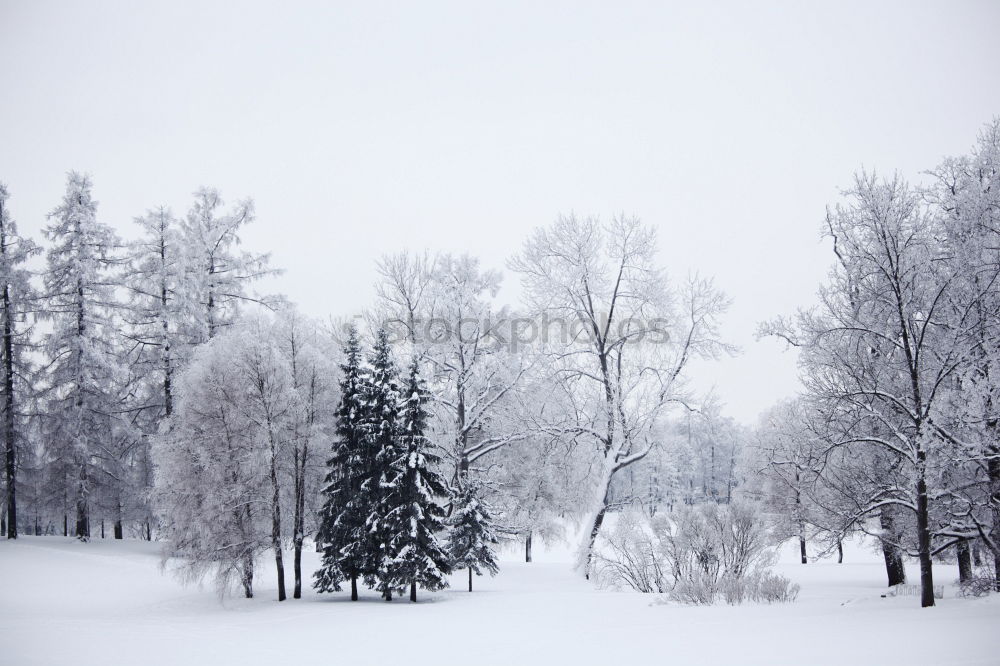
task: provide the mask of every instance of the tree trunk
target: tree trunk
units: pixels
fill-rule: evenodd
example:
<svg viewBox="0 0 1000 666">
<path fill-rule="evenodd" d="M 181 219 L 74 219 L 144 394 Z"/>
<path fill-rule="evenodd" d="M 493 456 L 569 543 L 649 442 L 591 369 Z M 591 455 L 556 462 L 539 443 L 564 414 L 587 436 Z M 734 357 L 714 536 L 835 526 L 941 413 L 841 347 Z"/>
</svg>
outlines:
<svg viewBox="0 0 1000 666">
<path fill-rule="evenodd" d="M 294 549 L 293 558 L 294 582 L 293 598 L 297 599 L 301 598 L 302 575 L 301 570 L 301 560 L 304 538 L 304 526 L 305 470 L 307 450 L 303 447 L 300 460 L 298 451 L 295 452 L 294 468 L 295 472 L 295 485 L 294 489 L 295 499 L 293 525 L 293 545 Z"/>
<path fill-rule="evenodd" d="M 242 582 L 244 593 L 246 598 L 253 598 L 253 557 L 247 556 L 244 560 L 242 575 Z"/>
<path fill-rule="evenodd" d="M 80 470 L 80 474 L 76 507 L 77 512 L 76 523 L 76 537 L 84 541 L 89 540 L 90 535 L 89 522 L 89 512 L 87 498 L 87 472 L 85 463 L 81 463 Z"/>
<path fill-rule="evenodd" d="M 120 490 L 116 504 L 116 512 L 114 524 L 114 539 L 119 540 L 123 538 L 123 511 Z"/>
<path fill-rule="evenodd" d="M 284 601 L 286 597 L 281 536 L 280 490 L 277 478 L 276 461 L 276 454 L 272 443 L 272 453 L 270 474 L 273 494 L 272 499 L 272 547 L 274 551 L 278 586 L 278 601 Z"/>
<path fill-rule="evenodd" d="M 358 601 L 357 575 L 353 575 L 351 578 L 351 601 Z"/>
<path fill-rule="evenodd" d="M 468 569 L 468 591 L 472 593 L 472 588 L 473 572 L 471 566 Z"/>
<path fill-rule="evenodd" d="M 68 516 L 65 512 L 63 518 L 63 525 L 64 537 L 68 537 Z"/>
<path fill-rule="evenodd" d="M 4 402 L 5 418 L 4 422 L 6 505 L 7 516 L 6 535 L 8 539 L 17 539 L 16 473 L 14 385 L 12 351 L 12 334 L 9 310 L 10 306 L 8 289 L 5 285 L 3 292 L 4 324 L 3 351 L 4 355 Z"/>
<path fill-rule="evenodd" d="M 800 553 L 800 558 L 801 564 L 807 564 L 808 562 L 806 548 L 806 540 L 804 536 L 800 533 L 799 537 Z"/>
<path fill-rule="evenodd" d="M 972 571 L 971 550 L 969 546 L 968 540 L 961 540 L 956 546 L 958 567 L 959 569 L 959 579 L 960 583 L 969 581 L 972 577 Z"/>
<path fill-rule="evenodd" d="M 898 537 L 894 521 L 893 508 L 888 506 L 882 508 L 880 512 L 880 526 L 883 533 L 881 540 L 889 587 L 906 583 L 906 577 L 903 559 L 899 547 L 896 542 Z"/>
<path fill-rule="evenodd" d="M 105 537 L 105 522 L 103 518 L 101 520 L 101 538 L 104 539 Z"/>
<path fill-rule="evenodd" d="M 838 558 L 837 563 L 839 564 L 843 563 L 843 547 L 842 540 L 838 538 L 837 542 Z"/>
<path fill-rule="evenodd" d="M 5 531 L 8 539 L 17 539 L 16 484 L 16 459 L 13 349 L 13 330 L 10 293 L 10 284 L 4 284 L 2 290 L 4 403 L 4 437 L 5 459 L 6 501 L 7 518 Z M 0 238 L 0 252 L 6 254 L 8 245 L 7 238 L 7 229 L 5 225 L 0 230 L 4 234 Z M 0 206 L 0 219 L 5 214 Z"/>
<path fill-rule="evenodd" d="M 994 443 L 990 448 L 991 456 L 987 466 L 990 483 L 990 493 L 989 504 L 991 508 L 992 522 L 990 536 L 995 549 L 993 549 L 995 590 L 1000 592 L 1000 548 L 996 548 L 1000 543 L 1000 444 Z M 990 431 L 995 434 L 1000 434 L 1000 430 L 994 420 Z"/>
<path fill-rule="evenodd" d="M 933 577 L 931 551 L 931 538 L 930 533 L 928 499 L 925 475 L 925 459 L 926 455 L 922 450 L 918 450 L 917 508 L 917 524 L 918 550 L 920 565 L 921 591 L 921 607 L 931 607 L 935 605 L 933 586 Z M 1000 566 L 1000 557 L 998 557 L 998 566 Z"/>
<path fill-rule="evenodd" d="M 415 581 L 411 582 L 410 589 L 410 602 L 417 602 L 417 586 Z"/>
<path fill-rule="evenodd" d="M 589 580 L 591 567 L 596 540 L 600 532 L 610 499 L 611 488 L 615 472 L 613 461 L 605 459 L 604 464 L 605 468 L 598 490 L 601 494 L 598 508 L 591 524 L 591 529 L 584 547 L 585 550 L 581 553 L 579 562 L 583 567 L 585 578 Z M 611 455 L 606 452 L 606 456 Z"/>
<path fill-rule="evenodd" d="M 532 562 L 532 531 L 529 530 L 526 537 L 525 542 L 525 561 L 528 563 Z"/>
</svg>

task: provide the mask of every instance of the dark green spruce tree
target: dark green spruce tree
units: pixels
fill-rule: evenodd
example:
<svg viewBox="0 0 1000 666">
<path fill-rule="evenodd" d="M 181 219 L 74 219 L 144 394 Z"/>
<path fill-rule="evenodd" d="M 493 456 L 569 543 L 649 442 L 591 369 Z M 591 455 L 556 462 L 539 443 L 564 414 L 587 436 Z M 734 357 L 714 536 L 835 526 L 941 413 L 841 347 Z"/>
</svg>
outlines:
<svg viewBox="0 0 1000 666">
<path fill-rule="evenodd" d="M 336 413 L 336 436 L 322 493 L 324 497 L 317 537 L 322 554 L 321 566 L 314 574 L 314 588 L 320 592 L 340 591 L 342 581 L 351 580 L 351 600 L 358 600 L 357 580 L 367 572 L 369 559 L 368 538 L 364 525 L 370 509 L 361 488 L 366 485 L 371 465 L 368 442 L 366 397 L 368 392 L 366 371 L 363 365 L 362 353 L 356 328 L 351 325 L 341 367 L 341 400 Z"/>
<path fill-rule="evenodd" d="M 388 499 L 395 474 L 395 466 L 400 456 L 397 422 L 399 407 L 399 387 L 397 373 L 387 333 L 383 328 L 377 332 L 371 357 L 365 401 L 367 418 L 366 429 L 373 465 L 361 488 L 361 493 L 367 498 L 369 511 L 366 517 L 365 532 L 369 539 L 368 559 L 365 568 L 365 581 L 370 587 L 378 588 L 386 600 L 391 600 L 393 587 L 386 567 L 391 559 L 390 547 L 395 527 L 386 515 L 389 509 Z"/>
<path fill-rule="evenodd" d="M 478 486 L 466 478 L 456 499 L 453 513 L 450 520 L 451 529 L 448 546 L 454 568 L 468 568 L 468 592 L 472 591 L 473 573 L 480 575 L 487 571 L 491 576 L 497 574 L 498 568 L 494 547 L 499 542 L 493 529 L 492 518 L 487 507 L 480 498 Z"/>
<path fill-rule="evenodd" d="M 417 602 L 417 585 L 429 590 L 438 590 L 448 586 L 446 577 L 450 570 L 450 556 L 436 536 L 443 531 L 445 513 L 438 501 L 447 496 L 446 484 L 436 470 L 440 460 L 431 450 L 425 433 L 428 417 L 425 407 L 428 395 L 419 374 L 419 363 L 413 359 L 404 388 L 399 412 L 397 457 L 392 464 L 392 477 L 383 487 L 384 524 L 388 535 L 388 558 L 385 564 L 386 578 L 391 588 L 403 588 L 409 586 L 411 602 Z"/>
</svg>

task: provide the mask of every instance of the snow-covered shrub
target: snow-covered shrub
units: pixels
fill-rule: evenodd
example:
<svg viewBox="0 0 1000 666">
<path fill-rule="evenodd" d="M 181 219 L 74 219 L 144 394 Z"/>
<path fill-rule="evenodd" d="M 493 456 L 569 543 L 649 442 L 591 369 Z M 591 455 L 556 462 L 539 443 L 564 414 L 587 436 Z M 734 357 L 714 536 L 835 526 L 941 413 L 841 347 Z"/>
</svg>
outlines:
<svg viewBox="0 0 1000 666">
<path fill-rule="evenodd" d="M 997 583 L 993 569 L 989 566 L 978 566 L 974 571 L 972 577 L 965 581 L 959 582 L 959 595 L 965 597 L 979 597 L 984 596 L 997 589 Z"/>
<path fill-rule="evenodd" d="M 595 552 L 593 571 L 598 585 L 605 588 L 618 589 L 630 588 L 643 593 L 663 593 L 670 585 L 664 566 L 665 561 L 662 555 L 656 527 L 638 511 L 629 511 L 619 515 L 615 526 L 606 534 L 602 534 Z"/>
<path fill-rule="evenodd" d="M 754 504 L 721 505 L 709 504 L 683 509 L 667 517 L 647 518 L 638 512 L 626 512 L 619 515 L 616 525 L 600 538 L 595 554 L 595 572 L 599 586 L 621 589 L 627 588 L 646 593 L 666 593 L 668 600 L 691 604 L 710 604 L 722 599 L 731 605 L 747 601 L 771 603 L 793 601 L 800 589 L 787 579 L 769 571 L 775 557 L 766 522 Z"/>
<path fill-rule="evenodd" d="M 726 576 L 720 579 L 717 586 L 719 595 L 729 604 L 733 605 L 749 601 L 760 603 L 781 603 L 794 601 L 800 589 L 798 585 L 792 583 L 789 579 L 766 570 L 761 570 L 742 577 Z"/>
</svg>

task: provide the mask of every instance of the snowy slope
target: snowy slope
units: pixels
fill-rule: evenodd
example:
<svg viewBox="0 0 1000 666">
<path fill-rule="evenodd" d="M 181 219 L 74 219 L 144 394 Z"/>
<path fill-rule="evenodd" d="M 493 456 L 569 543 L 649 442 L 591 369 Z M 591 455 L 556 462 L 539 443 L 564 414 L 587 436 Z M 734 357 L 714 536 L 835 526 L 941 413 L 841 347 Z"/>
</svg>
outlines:
<svg viewBox="0 0 1000 666">
<path fill-rule="evenodd" d="M 882 598 L 884 575 L 877 557 L 866 548 L 850 545 L 843 566 L 828 561 L 804 566 L 795 563 L 792 546 L 779 568 L 803 586 L 799 602 L 779 606 L 687 607 L 658 604 L 652 595 L 598 591 L 572 574 L 565 548 L 539 553 L 536 563 L 524 564 L 510 551 L 496 579 L 478 578 L 476 593 L 461 592 L 464 576 L 456 575 L 455 590 L 423 595 L 425 603 L 381 602 L 373 592 L 354 604 L 343 595 L 317 596 L 309 589 L 301 601 L 275 602 L 275 584 L 265 575 L 253 600 L 229 598 L 221 602 L 212 587 L 185 587 L 160 571 L 156 543 L 100 541 L 84 544 L 57 537 L 25 537 L 15 542 L 0 541 L 0 661 L 5 666 L 115 664 L 271 664 L 280 663 L 381 664 L 399 661 L 409 664 L 626 664 L 630 663 L 725 664 L 987 664 L 1000 664 L 1000 597 L 976 600 L 957 599 L 949 589 L 937 608 L 920 610 L 917 598 Z M 957 575 L 953 566 L 939 565 L 934 569 L 939 582 L 949 582 Z M 303 568 L 311 572 L 317 558 L 310 552 Z"/>
</svg>

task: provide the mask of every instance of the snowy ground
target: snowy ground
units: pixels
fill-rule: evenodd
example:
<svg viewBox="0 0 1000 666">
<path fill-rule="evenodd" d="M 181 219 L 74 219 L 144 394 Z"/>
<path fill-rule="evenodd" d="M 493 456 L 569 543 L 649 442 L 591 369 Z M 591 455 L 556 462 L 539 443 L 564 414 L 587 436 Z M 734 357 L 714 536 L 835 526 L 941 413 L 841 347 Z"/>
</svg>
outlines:
<svg viewBox="0 0 1000 666">
<path fill-rule="evenodd" d="M 571 573 L 565 549 L 539 552 L 533 564 L 518 562 L 512 551 L 496 579 L 476 578 L 477 592 L 463 592 L 464 576 L 454 578 L 456 590 L 424 595 L 423 603 L 383 602 L 371 595 L 356 604 L 339 595 L 316 596 L 309 589 L 302 600 L 276 603 L 274 581 L 266 576 L 257 583 L 257 599 L 219 599 L 212 587 L 185 587 L 160 571 L 156 544 L 105 540 L 85 544 L 57 537 L 23 537 L 16 542 L 0 541 L 0 662 L 3 666 L 117 664 L 159 665 L 319 663 L 330 664 L 498 664 L 523 666 L 533 664 L 821 664 L 1000 664 L 1000 597 L 972 600 L 956 598 L 950 585 L 938 608 L 921 610 L 915 597 L 882 599 L 884 573 L 877 557 L 862 546 L 849 546 L 843 566 L 828 561 L 804 566 L 794 563 L 794 547 L 778 568 L 803 586 L 799 599 L 794 604 L 697 607 L 658 604 L 652 595 L 598 591 Z M 957 574 L 953 566 L 935 565 L 936 581 L 950 584 Z M 305 568 L 312 571 L 316 555 L 310 552 Z"/>
</svg>

